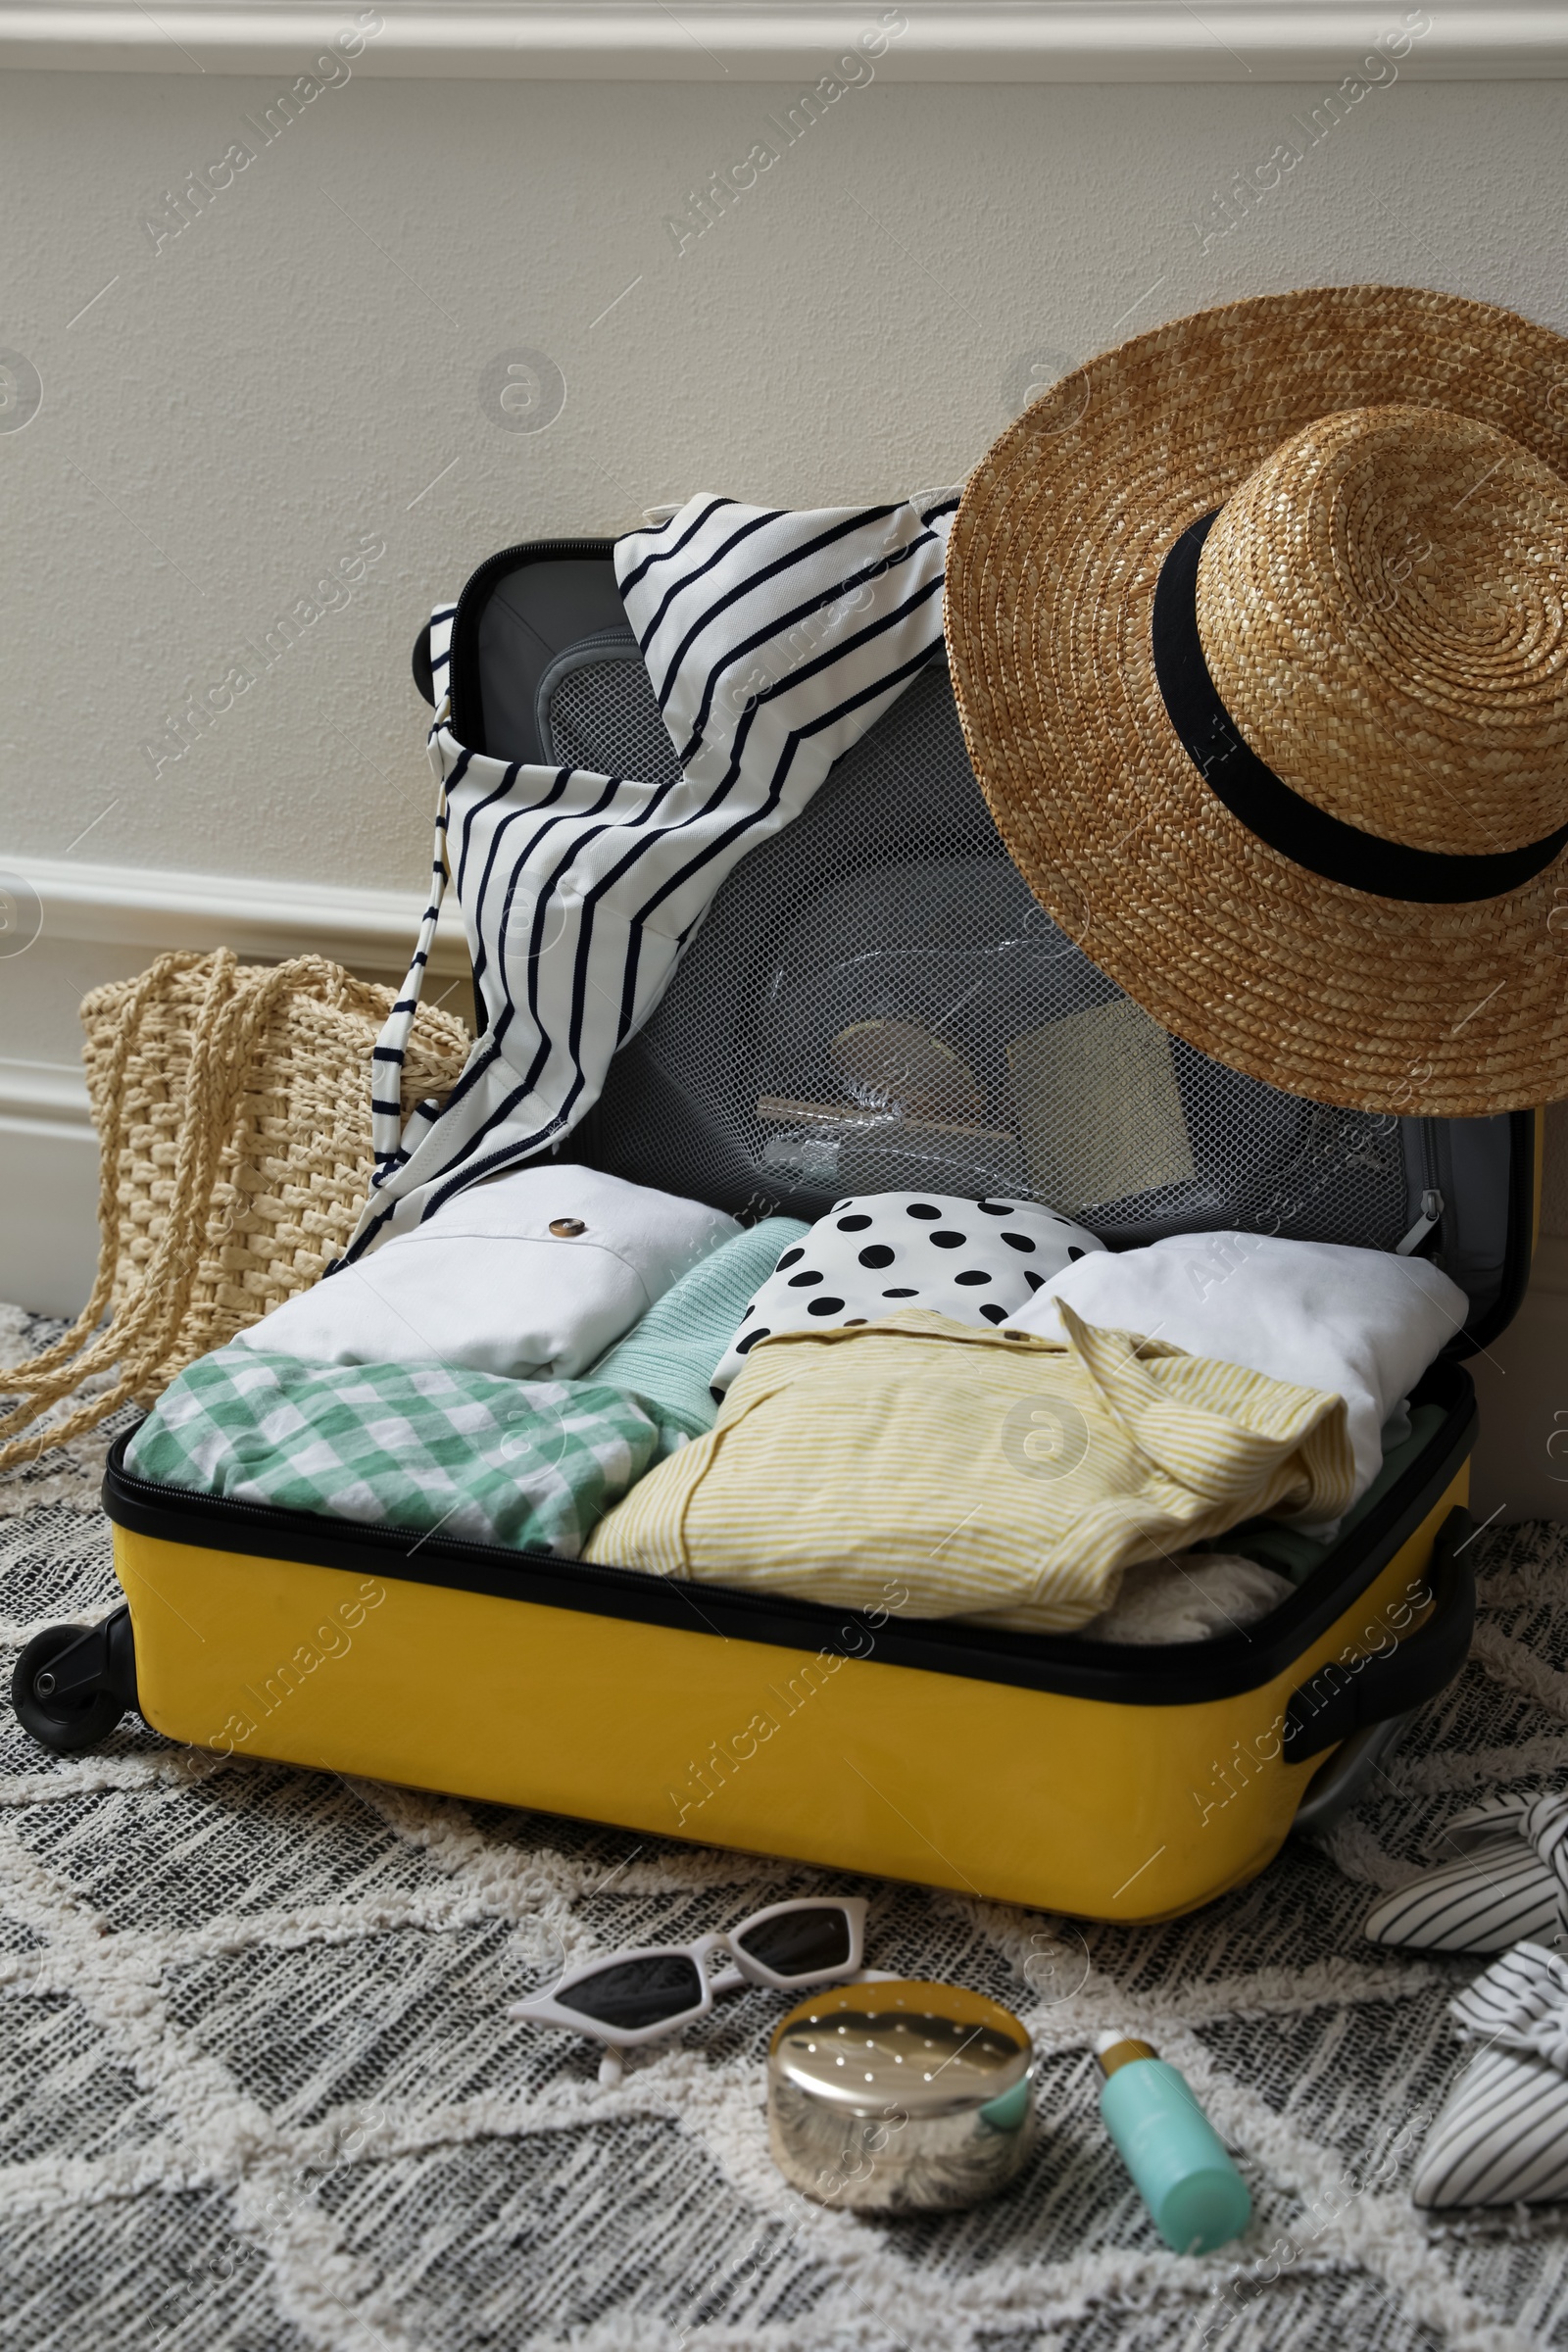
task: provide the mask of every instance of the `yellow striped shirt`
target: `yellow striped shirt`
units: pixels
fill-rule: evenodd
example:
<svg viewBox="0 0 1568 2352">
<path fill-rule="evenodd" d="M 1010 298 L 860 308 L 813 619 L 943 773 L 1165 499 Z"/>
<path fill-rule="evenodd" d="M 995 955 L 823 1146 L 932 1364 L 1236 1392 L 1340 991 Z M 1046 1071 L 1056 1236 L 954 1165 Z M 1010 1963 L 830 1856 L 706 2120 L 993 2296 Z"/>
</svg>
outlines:
<svg viewBox="0 0 1568 2352">
<path fill-rule="evenodd" d="M 1067 1342 L 962 1325 L 921 1309 L 859 1325 L 779 1334 L 753 1349 L 712 1429 L 647 1474 L 600 1523 L 583 1556 L 591 1561 L 858 1607 L 875 1606 L 893 1577 L 907 1587 L 909 1616 L 960 1616 L 1021 1631 L 1070 1631 L 1110 1605 L 1124 1565 L 1180 1551 L 1260 1513 L 1327 1520 L 1348 1506 L 1354 1473 L 1344 1399 L 1132 1335 L 1086 1325 L 1062 1303 Z"/>
</svg>

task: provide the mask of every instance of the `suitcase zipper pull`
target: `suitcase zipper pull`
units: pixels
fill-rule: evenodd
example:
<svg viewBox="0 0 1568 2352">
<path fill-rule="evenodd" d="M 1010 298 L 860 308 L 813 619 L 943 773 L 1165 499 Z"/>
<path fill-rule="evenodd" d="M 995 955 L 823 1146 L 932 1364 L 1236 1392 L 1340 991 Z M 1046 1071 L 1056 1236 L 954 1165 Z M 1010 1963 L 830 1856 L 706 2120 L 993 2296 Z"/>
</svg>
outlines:
<svg viewBox="0 0 1568 2352">
<path fill-rule="evenodd" d="M 1411 1255 L 1421 1242 L 1437 1227 L 1443 1215 L 1445 1204 L 1442 1193 L 1435 1189 L 1427 1189 L 1421 1195 L 1421 1215 L 1397 1245 L 1396 1254 Z"/>
</svg>

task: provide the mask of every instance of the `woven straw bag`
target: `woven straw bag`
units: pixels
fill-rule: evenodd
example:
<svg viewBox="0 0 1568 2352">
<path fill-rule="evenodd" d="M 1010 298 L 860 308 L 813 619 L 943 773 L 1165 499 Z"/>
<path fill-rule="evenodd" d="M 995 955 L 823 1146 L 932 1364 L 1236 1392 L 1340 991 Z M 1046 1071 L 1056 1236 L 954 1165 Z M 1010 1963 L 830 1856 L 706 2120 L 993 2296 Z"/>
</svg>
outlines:
<svg viewBox="0 0 1568 2352">
<path fill-rule="evenodd" d="M 371 1049 L 394 1004 L 394 993 L 309 955 L 267 969 L 243 966 L 224 949 L 214 955 L 168 954 L 137 978 L 98 989 L 83 1001 L 86 1077 L 101 1150 L 99 1268 L 90 1299 L 70 1333 L 39 1356 L 0 1375 L 0 1390 L 17 1400 L 0 1420 L 0 1470 L 89 1429 L 129 1397 L 148 1404 L 180 1370 L 317 1280 L 347 1243 L 368 1191 L 371 1169 Z M 468 1053 L 468 1034 L 454 1016 L 421 1008 L 414 1022 L 402 1073 L 402 1108 L 452 1090 Z M 24 1439 L 17 1434 L 93 1375 L 114 1374 L 63 1421 Z"/>
</svg>

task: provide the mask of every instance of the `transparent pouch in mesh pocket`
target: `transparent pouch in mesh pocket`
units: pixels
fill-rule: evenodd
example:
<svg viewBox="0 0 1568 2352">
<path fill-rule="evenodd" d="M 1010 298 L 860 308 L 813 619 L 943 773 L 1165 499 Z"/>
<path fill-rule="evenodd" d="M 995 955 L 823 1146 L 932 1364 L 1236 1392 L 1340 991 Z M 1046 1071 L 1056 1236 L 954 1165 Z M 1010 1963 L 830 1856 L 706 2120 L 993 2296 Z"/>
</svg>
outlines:
<svg viewBox="0 0 1568 2352">
<path fill-rule="evenodd" d="M 843 1193 L 923 1186 L 963 1195 L 1037 1199 L 1123 1245 L 1182 1230 L 1239 1228 L 1393 1249 L 1406 1229 L 1409 1192 L 1399 1123 L 1306 1102 L 1228 1070 L 1156 1027 L 1038 906 L 1004 848 L 967 760 L 945 666 L 937 660 L 838 766 L 800 817 L 745 858 L 717 895 L 658 1008 L 618 1056 L 581 1150 L 598 1164 L 744 1210 L 772 1206 L 814 1217 Z M 609 730 L 609 709 L 637 691 L 653 715 L 652 692 L 618 662 L 572 672 L 574 725 Z"/>
</svg>

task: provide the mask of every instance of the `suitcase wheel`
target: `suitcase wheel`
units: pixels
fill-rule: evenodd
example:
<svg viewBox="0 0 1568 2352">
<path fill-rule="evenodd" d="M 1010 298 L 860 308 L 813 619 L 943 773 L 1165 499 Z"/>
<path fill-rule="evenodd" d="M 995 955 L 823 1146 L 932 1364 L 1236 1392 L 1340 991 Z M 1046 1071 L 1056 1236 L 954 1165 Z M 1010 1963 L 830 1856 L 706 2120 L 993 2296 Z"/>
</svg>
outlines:
<svg viewBox="0 0 1568 2352">
<path fill-rule="evenodd" d="M 41 1631 L 23 1648 L 13 1672 L 11 1696 L 17 1717 L 33 1740 L 52 1753 L 69 1754 L 90 1749 L 109 1735 L 135 1700 L 134 1658 L 128 1611 L 122 1606 L 96 1626 L 59 1625 Z"/>
</svg>

